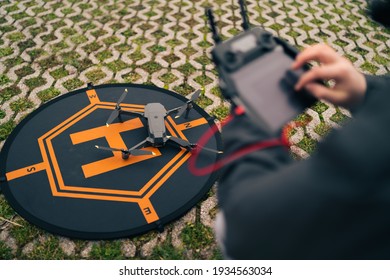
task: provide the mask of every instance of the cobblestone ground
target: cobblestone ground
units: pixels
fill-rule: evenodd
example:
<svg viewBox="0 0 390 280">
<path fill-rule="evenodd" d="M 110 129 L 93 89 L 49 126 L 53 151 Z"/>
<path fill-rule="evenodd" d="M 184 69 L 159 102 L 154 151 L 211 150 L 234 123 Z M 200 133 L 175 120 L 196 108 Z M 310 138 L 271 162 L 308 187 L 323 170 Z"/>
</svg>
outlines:
<svg viewBox="0 0 390 280">
<path fill-rule="evenodd" d="M 224 38 L 232 37 L 240 31 L 240 17 L 236 0 L 174 0 L 170 1 L 156 0 L 35 0 L 21 1 L 1 0 L 0 8 L 0 149 L 11 131 L 22 118 L 45 102 L 59 95 L 84 86 L 90 81 L 96 84 L 125 82 L 154 84 L 188 96 L 194 89 L 202 88 L 205 93 L 199 104 L 211 114 L 221 118 L 227 115 L 227 104 L 222 100 L 217 84 L 217 75 L 209 55 L 212 41 L 204 15 L 204 7 L 213 7 Z M 212 227 L 217 207 L 214 187 L 206 198 L 181 219 L 171 224 L 160 234 L 153 232 L 134 238 L 110 241 L 99 241 L 91 242 L 67 239 L 49 234 L 29 224 L 17 215 L 0 194 L 0 259 L 82 259 L 123 259 L 127 258 L 150 259 L 201 259 L 222 258 L 214 240 Z M 390 33 L 365 16 L 366 1 L 360 0 L 337 1 L 309 0 L 267 1 L 247 0 L 251 23 L 263 27 L 300 48 L 319 42 L 326 42 L 351 61 L 364 72 L 377 75 L 390 72 Z M 315 147 L 316 143 L 330 128 L 339 126 L 350 114 L 346 110 L 320 102 L 299 117 L 309 122 L 305 128 L 298 128 L 291 137 L 293 144 L 291 151 L 298 158 L 307 158 Z"/>
</svg>

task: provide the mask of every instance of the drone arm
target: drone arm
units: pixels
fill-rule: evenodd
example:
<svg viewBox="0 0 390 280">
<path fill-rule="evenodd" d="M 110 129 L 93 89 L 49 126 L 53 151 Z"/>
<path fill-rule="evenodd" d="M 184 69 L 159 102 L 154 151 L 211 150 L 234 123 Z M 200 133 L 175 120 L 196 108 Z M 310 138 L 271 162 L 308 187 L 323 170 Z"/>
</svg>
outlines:
<svg viewBox="0 0 390 280">
<path fill-rule="evenodd" d="M 146 139 L 137 144 L 129 149 L 130 151 L 133 150 L 138 149 L 144 147 L 146 143 L 149 143 L 149 141 L 147 137 Z"/>
<path fill-rule="evenodd" d="M 178 111 L 183 107 L 181 106 L 174 108 L 167 111 L 167 115 L 171 115 L 169 114 L 174 113 Z"/>
<path fill-rule="evenodd" d="M 168 136 L 168 141 L 172 142 L 188 150 L 192 150 L 193 146 L 193 144 L 192 144 L 186 140 L 182 139 L 172 136 Z"/>
<path fill-rule="evenodd" d="M 128 115 L 135 115 L 139 116 L 144 117 L 144 113 L 142 112 L 130 111 L 126 111 L 122 109 L 120 111 L 121 114 Z"/>
<path fill-rule="evenodd" d="M 183 139 L 177 138 L 178 137 L 169 136 L 168 140 L 169 140 L 184 148 L 185 148 L 188 150 L 199 149 L 214 153 L 220 154 L 224 152 L 222 151 L 216 150 L 201 146 L 197 144 L 191 143 Z"/>
</svg>

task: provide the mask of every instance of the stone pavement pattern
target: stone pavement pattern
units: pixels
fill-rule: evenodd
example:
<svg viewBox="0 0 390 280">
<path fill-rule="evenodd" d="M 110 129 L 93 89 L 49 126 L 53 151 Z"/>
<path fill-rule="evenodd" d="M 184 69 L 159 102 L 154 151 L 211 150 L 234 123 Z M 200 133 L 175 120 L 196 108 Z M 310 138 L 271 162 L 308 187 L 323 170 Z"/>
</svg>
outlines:
<svg viewBox="0 0 390 280">
<path fill-rule="evenodd" d="M 0 149 L 11 131 L 21 119 L 45 102 L 55 97 L 86 85 L 90 80 L 96 84 L 125 82 L 154 84 L 187 95 L 200 88 L 205 92 L 198 104 L 220 119 L 227 115 L 228 105 L 221 97 L 217 84 L 217 74 L 208 54 L 213 44 L 204 14 L 204 7 L 213 7 L 224 40 L 240 32 L 240 16 L 236 0 L 174 0 L 170 1 L 156 0 L 145 1 L 137 0 L 27 0 L 23 1 L 1 0 L 0 8 Z M 217 209 L 215 186 L 206 198 L 181 219 L 167 226 L 166 230 L 160 234 L 153 232 L 138 237 L 112 241 L 99 241 L 91 242 L 67 239 L 49 234 L 27 223 L 12 210 L 0 194 L 0 259 L 62 259 L 66 258 L 111 259 L 137 258 L 146 259 L 199 259 L 222 258 L 214 240 L 212 225 Z M 309 0 L 266 1 L 246 0 L 252 25 L 259 25 L 301 49 L 314 43 L 325 42 L 349 59 L 365 73 L 379 75 L 390 71 L 390 36 L 388 32 L 365 16 L 366 1 L 360 0 L 337 1 Z M 330 128 L 339 126 L 343 120 L 350 117 L 349 111 L 320 102 L 298 117 L 308 122 L 306 127 L 296 129 L 290 140 L 295 144 L 290 149 L 297 158 L 307 158 L 318 142 Z"/>
</svg>

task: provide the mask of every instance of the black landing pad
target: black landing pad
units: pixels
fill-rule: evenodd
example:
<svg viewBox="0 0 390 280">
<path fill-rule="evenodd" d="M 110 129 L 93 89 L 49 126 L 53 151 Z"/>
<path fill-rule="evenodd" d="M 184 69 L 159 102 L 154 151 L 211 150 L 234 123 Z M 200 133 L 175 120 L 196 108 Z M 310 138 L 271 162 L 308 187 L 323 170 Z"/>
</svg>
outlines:
<svg viewBox="0 0 390 280">
<path fill-rule="evenodd" d="M 168 110 L 185 104 L 186 98 L 168 90 L 150 86 L 127 84 L 113 84 L 86 88 L 69 93 L 46 103 L 28 116 L 17 126 L 7 140 L 0 154 L 0 165 L 1 189 L 11 206 L 23 217 L 30 222 L 48 231 L 65 236 L 84 239 L 105 239 L 125 237 L 143 233 L 153 229 L 162 229 L 164 225 L 186 213 L 206 194 L 217 178 L 217 173 L 199 177 L 193 176 L 188 168 L 188 160 L 193 153 L 176 145 L 167 145 L 158 148 L 152 147 L 142 148 L 154 152 L 154 155 L 131 156 L 126 160 L 122 159 L 121 152 L 95 149 L 95 145 L 116 148 L 128 148 L 132 147 L 147 137 L 147 121 L 139 116 L 121 115 L 122 123 L 117 119 L 107 128 L 106 122 L 122 93 L 127 88 L 128 94 L 121 104 L 122 109 L 142 112 L 145 105 L 149 103 L 160 103 Z M 165 118 L 166 134 L 195 143 L 214 123 L 213 119 L 195 103 L 186 120 L 184 115 L 177 119 L 174 114 Z M 218 160 L 218 154 L 201 150 L 197 166 L 208 166 Z M 216 134 L 205 147 L 212 149 L 221 150 L 221 134 Z"/>
</svg>

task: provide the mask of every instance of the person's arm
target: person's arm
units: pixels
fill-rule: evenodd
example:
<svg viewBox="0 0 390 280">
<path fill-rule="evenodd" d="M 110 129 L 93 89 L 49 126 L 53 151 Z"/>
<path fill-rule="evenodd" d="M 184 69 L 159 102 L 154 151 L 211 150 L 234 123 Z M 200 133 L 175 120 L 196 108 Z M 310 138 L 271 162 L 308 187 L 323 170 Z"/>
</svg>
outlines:
<svg viewBox="0 0 390 280">
<path fill-rule="evenodd" d="M 390 230 L 390 215 L 383 215 L 390 212 L 390 193 L 384 194 L 382 203 L 365 199 L 370 194 L 386 181 L 386 166 L 390 166 L 389 132 L 381 130 L 381 126 L 390 121 L 390 114 L 387 109 L 390 99 L 386 93 L 390 87 L 390 80 L 386 78 L 375 78 L 367 77 L 367 99 L 358 116 L 342 130 L 333 132 L 309 160 L 292 162 L 289 158 L 288 152 L 282 147 L 273 148 L 253 153 L 232 164 L 224 170 L 219 184 L 218 195 L 222 215 L 226 226 L 222 243 L 228 257 L 235 258 L 275 259 L 318 258 L 361 258 L 370 254 L 369 250 L 360 246 L 359 241 L 367 242 L 376 235 L 382 241 L 382 233 Z M 227 154 L 254 141 L 266 140 L 269 135 L 253 124 L 244 116 L 235 119 L 223 132 Z M 378 252 L 378 248 L 373 248 L 371 256 Z M 390 248 L 390 240 L 384 243 Z M 382 208 L 388 211 L 377 211 Z M 369 231 L 373 227 L 377 228 L 373 231 Z"/>
</svg>

